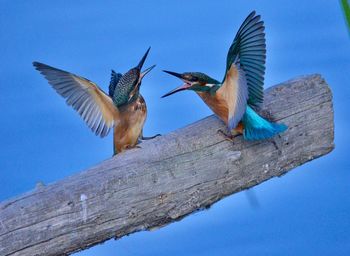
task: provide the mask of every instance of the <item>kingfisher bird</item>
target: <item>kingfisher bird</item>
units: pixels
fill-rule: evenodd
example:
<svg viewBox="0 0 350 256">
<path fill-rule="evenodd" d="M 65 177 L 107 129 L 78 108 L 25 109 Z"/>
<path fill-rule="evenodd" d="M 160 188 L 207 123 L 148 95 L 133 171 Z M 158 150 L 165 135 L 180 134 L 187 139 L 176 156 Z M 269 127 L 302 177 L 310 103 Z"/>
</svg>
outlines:
<svg viewBox="0 0 350 256">
<path fill-rule="evenodd" d="M 108 95 L 96 84 L 85 78 L 66 71 L 55 68 L 39 62 L 33 62 L 34 67 L 46 78 L 53 89 L 65 99 L 67 104 L 73 107 L 79 114 L 93 132 L 101 137 L 105 137 L 109 132 L 111 128 L 114 128 L 114 155 L 136 146 L 139 141 L 145 139 L 151 139 L 157 136 L 149 137 L 143 137 L 142 132 L 147 114 L 147 110 L 145 101 L 140 92 L 140 87 L 143 77 L 155 67 L 155 64 L 141 72 L 141 69 L 151 48 L 148 49 L 136 67 L 131 69 L 123 75 L 112 70 Z"/>
<path fill-rule="evenodd" d="M 181 79 L 184 84 L 161 97 L 166 97 L 177 92 L 185 90 L 194 90 L 200 97 L 221 120 L 227 125 L 229 131 L 229 135 L 219 129 L 225 136 L 229 140 L 233 141 L 234 135 L 243 134 L 244 139 L 249 140 L 257 140 L 270 138 L 286 130 L 287 126 L 283 124 L 274 123 L 267 120 L 262 117 L 256 112 L 261 106 L 263 102 L 263 90 L 265 70 L 266 52 L 265 28 L 260 16 L 254 11 L 249 14 L 240 27 L 228 51 L 226 62 L 226 71 L 222 83 L 201 72 L 193 72 L 177 73 L 170 71 L 162 70 L 165 72 Z"/>
</svg>

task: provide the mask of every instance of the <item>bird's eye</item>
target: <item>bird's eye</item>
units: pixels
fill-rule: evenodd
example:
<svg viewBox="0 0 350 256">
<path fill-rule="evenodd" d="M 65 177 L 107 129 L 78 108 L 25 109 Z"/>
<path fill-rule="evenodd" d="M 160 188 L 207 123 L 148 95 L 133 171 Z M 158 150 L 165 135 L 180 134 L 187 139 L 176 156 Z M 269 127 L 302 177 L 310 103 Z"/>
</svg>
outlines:
<svg viewBox="0 0 350 256">
<path fill-rule="evenodd" d="M 197 77 L 191 76 L 190 81 L 194 82 L 198 81 L 198 78 Z"/>
</svg>

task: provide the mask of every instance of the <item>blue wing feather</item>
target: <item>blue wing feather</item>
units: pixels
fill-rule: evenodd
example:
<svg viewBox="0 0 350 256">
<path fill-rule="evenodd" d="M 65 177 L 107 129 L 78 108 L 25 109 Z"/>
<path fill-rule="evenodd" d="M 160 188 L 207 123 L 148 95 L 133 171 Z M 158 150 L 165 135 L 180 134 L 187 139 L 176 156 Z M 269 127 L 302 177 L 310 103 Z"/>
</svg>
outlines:
<svg viewBox="0 0 350 256">
<path fill-rule="evenodd" d="M 114 94 L 115 88 L 118 82 L 122 76 L 122 74 L 120 73 L 116 73 L 113 69 L 111 72 L 111 78 L 109 86 L 109 96 L 113 98 Z"/>
<path fill-rule="evenodd" d="M 248 104 L 255 107 L 259 107 L 263 102 L 263 90 L 265 70 L 266 52 L 266 43 L 264 29 L 265 31 L 264 22 L 260 20 L 260 16 L 253 11 L 244 21 L 238 31 L 229 49 L 227 57 L 226 72 L 229 70 L 232 64 L 238 65 L 245 71 L 249 96 L 248 100 Z"/>
</svg>

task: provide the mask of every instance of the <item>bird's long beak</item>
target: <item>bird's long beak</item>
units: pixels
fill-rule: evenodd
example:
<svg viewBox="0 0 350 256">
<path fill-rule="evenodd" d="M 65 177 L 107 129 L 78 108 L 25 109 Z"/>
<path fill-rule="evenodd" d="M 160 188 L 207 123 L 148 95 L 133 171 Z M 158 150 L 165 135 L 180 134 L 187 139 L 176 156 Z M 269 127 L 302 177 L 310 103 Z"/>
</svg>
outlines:
<svg viewBox="0 0 350 256">
<path fill-rule="evenodd" d="M 166 73 L 167 73 L 181 79 L 183 79 L 183 75 L 175 72 L 164 70 L 162 71 Z"/>
<path fill-rule="evenodd" d="M 185 83 L 184 84 L 167 93 L 160 98 L 164 98 L 173 94 L 180 91 L 186 90 L 192 85 Z"/>
<path fill-rule="evenodd" d="M 167 93 L 160 98 L 163 98 L 169 96 L 177 92 L 181 91 L 186 90 L 190 87 L 191 87 L 191 84 L 185 82 L 184 84 Z M 176 77 L 181 78 L 179 79 L 184 80 L 183 75 L 181 74 L 170 71 L 162 70 L 165 72 Z"/>
<path fill-rule="evenodd" d="M 151 48 L 150 46 L 142 58 L 139 63 L 136 67 L 137 68 L 140 70 L 141 70 L 144 63 L 146 59 Z"/>
<path fill-rule="evenodd" d="M 141 78 L 141 79 L 155 67 L 157 65 L 152 65 L 152 66 L 146 69 L 142 72 L 141 71 L 141 76 L 140 74 Z"/>
</svg>

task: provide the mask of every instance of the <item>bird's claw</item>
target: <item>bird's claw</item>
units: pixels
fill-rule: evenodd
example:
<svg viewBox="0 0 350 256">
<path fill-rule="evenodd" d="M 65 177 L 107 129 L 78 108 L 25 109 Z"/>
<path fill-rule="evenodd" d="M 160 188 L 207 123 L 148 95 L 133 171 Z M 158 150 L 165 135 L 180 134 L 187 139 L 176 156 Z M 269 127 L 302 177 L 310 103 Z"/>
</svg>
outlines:
<svg viewBox="0 0 350 256">
<path fill-rule="evenodd" d="M 220 129 L 216 131 L 218 132 L 217 133 L 221 134 L 225 139 L 226 140 L 227 140 L 233 143 L 234 141 L 234 136 L 232 134 L 228 134 L 223 131 Z"/>
<path fill-rule="evenodd" d="M 281 137 L 278 133 L 278 135 L 270 139 L 270 140 L 274 146 L 277 151 L 278 151 L 279 155 L 283 154 L 282 153 L 282 147 L 280 142 L 281 138 Z"/>
<path fill-rule="evenodd" d="M 155 138 L 159 136 L 161 136 L 161 134 L 156 134 L 156 135 L 148 137 L 146 137 L 142 136 L 141 139 L 142 140 L 150 140 Z"/>
</svg>

